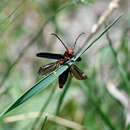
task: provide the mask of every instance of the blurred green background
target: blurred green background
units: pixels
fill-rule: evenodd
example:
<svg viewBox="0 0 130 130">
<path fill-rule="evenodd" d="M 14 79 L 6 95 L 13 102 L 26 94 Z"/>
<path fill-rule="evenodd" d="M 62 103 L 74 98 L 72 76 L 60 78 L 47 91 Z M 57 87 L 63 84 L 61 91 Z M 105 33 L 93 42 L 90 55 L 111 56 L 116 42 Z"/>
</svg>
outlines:
<svg viewBox="0 0 130 130">
<path fill-rule="evenodd" d="M 88 80 L 80 81 L 70 77 L 66 86 L 62 89 L 58 89 L 58 81 L 54 82 L 46 89 L 33 97 L 19 107 L 6 115 L 7 120 L 0 120 L 0 130 L 39 130 L 41 129 L 44 118 L 40 118 L 37 122 L 37 118 L 33 114 L 42 111 L 44 116 L 47 113 L 56 117 L 53 119 L 48 119 L 45 128 L 47 130 L 72 130 L 74 126 L 66 122 L 61 120 L 61 122 L 55 121 L 57 117 L 76 123 L 82 126 L 87 130 L 107 130 L 111 129 L 116 130 L 123 130 L 130 129 L 129 125 L 130 121 L 130 63 L 130 2 L 127 0 L 120 0 L 118 8 L 114 10 L 106 20 L 106 23 L 100 28 L 99 32 L 103 31 L 105 24 L 108 24 L 123 11 L 124 15 L 117 24 L 114 25 L 106 36 L 104 36 L 82 56 L 82 61 L 76 65 L 88 75 Z M 50 35 L 53 32 L 58 34 L 69 47 L 71 47 L 77 36 L 82 32 L 87 33 L 79 39 L 76 48 L 76 52 L 80 50 L 84 42 L 89 36 L 91 34 L 91 30 L 94 24 L 98 22 L 99 18 L 108 8 L 111 1 L 109 0 L 45 0 L 1 0 L 0 3 L 0 112 L 3 112 L 6 108 L 26 91 L 41 78 L 37 73 L 40 66 L 55 61 L 53 60 L 37 58 L 36 53 L 41 52 L 64 53 L 65 49 L 56 38 Z M 15 116 L 14 119 L 8 120 L 7 116 Z M 27 116 L 28 114 L 32 115 L 29 119 Z M 94 35 L 91 40 L 95 38 Z M 20 115 L 22 118 L 18 119 Z"/>
</svg>

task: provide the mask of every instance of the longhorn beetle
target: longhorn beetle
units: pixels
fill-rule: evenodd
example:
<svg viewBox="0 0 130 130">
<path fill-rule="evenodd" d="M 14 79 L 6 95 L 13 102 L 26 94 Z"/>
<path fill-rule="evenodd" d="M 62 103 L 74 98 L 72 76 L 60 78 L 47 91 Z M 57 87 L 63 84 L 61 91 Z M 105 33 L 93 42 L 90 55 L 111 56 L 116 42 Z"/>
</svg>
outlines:
<svg viewBox="0 0 130 130">
<path fill-rule="evenodd" d="M 47 75 L 53 71 L 54 71 L 61 65 L 65 65 L 67 61 L 72 59 L 75 55 L 74 51 L 76 43 L 77 43 L 77 41 L 82 34 L 86 34 L 85 33 L 81 33 L 76 39 L 72 48 L 70 49 L 68 49 L 64 42 L 63 42 L 57 34 L 53 33 L 50 35 L 53 35 L 57 37 L 63 45 L 64 46 L 66 50 L 64 54 L 57 54 L 51 53 L 41 52 L 36 54 L 37 57 L 52 59 L 56 59 L 57 61 L 54 62 L 43 66 L 41 68 L 40 66 L 39 72 L 38 70 L 39 75 Z M 80 70 L 77 66 L 73 64 L 74 65 L 69 66 L 67 70 L 62 73 L 59 77 L 59 88 L 63 88 L 64 85 L 67 80 L 69 71 L 72 76 L 73 78 L 73 75 L 76 79 L 80 80 L 84 80 L 88 78 L 86 74 Z M 79 62 L 81 61 L 81 57 L 80 57 L 75 61 Z"/>
</svg>

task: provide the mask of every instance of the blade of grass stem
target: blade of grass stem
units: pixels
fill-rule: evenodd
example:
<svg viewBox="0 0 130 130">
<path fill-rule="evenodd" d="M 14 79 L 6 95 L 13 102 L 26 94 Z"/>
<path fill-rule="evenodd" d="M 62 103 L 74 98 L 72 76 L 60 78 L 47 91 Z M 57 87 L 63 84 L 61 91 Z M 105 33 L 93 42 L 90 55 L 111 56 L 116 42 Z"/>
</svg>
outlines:
<svg viewBox="0 0 130 130">
<path fill-rule="evenodd" d="M 116 65 L 117 65 L 121 76 L 126 86 L 128 94 L 129 92 L 130 94 L 129 80 L 128 79 L 125 71 L 119 62 L 118 59 L 117 55 L 118 55 L 114 48 L 113 49 L 112 41 L 110 37 L 108 31 L 106 34 L 107 41 L 108 39 L 109 46 L 114 56 Z"/>
<path fill-rule="evenodd" d="M 20 9 L 21 5 L 26 1 L 24 0 L 22 0 L 22 2 L 9 14 L 5 19 L 0 22 L 0 27 L 2 24 L 6 24 L 6 21 L 19 9 Z"/>
<path fill-rule="evenodd" d="M 67 7 L 69 7 L 75 4 L 72 0 L 71 4 L 70 2 L 66 3 L 57 9 L 57 13 L 58 12 L 66 8 Z M 77 2 L 77 1 L 76 0 L 76 2 Z"/>
<path fill-rule="evenodd" d="M 9 27 L 14 23 L 15 23 L 16 20 L 22 15 L 25 10 L 24 8 L 23 8 L 20 13 L 15 16 L 12 20 L 13 21 L 8 22 L 3 28 L 1 31 L 1 35 L 5 34 L 3 33 L 6 32 Z"/>
<path fill-rule="evenodd" d="M 38 38 L 41 34 L 43 30 L 43 26 L 44 28 L 47 23 L 48 22 L 46 22 L 39 30 L 37 33 L 32 39 L 27 46 L 23 48 L 23 49 L 16 60 L 14 62 L 8 69 L 3 78 L 0 84 L 0 88 L 1 87 L 9 76 L 12 70 L 20 60 L 23 56 L 24 54 L 30 47 Z"/>
<path fill-rule="evenodd" d="M 111 24 L 107 26 L 103 32 L 96 38 L 95 37 L 95 41 L 94 39 L 89 45 L 87 45 L 76 55 L 75 60 L 80 56 L 87 50 L 98 40 L 112 27 L 121 17 L 123 14 L 122 14 L 116 18 Z"/>
<path fill-rule="evenodd" d="M 46 115 L 44 120 L 42 126 L 41 130 L 45 130 L 45 128 L 47 121 L 48 116 Z"/>
<path fill-rule="evenodd" d="M 31 88 L 27 91 L 19 98 L 6 110 L 2 113 L 0 114 L 0 118 L 4 116 L 4 115 L 10 111 L 11 111 L 17 107 L 21 104 L 25 102 L 25 101 L 29 99 L 34 95 L 38 94 L 40 91 L 44 89 L 50 84 L 58 78 L 58 76 L 62 74 L 68 67 L 68 65 L 64 65 L 66 66 L 62 66 L 55 71 L 56 72 L 56 76 L 53 72 L 49 74 L 49 75 L 44 78 L 43 78 L 38 82 Z M 69 62 L 68 64 L 70 64 Z"/>
<path fill-rule="evenodd" d="M 98 101 L 91 95 L 90 94 L 89 98 L 91 102 L 92 104 L 93 102 L 93 104 L 96 109 L 98 113 L 101 117 L 103 120 L 111 130 L 116 130 L 116 128 L 112 123 L 110 119 L 108 117 L 102 110 L 100 106 Z"/>
<path fill-rule="evenodd" d="M 70 74 L 64 89 L 59 99 L 58 104 L 56 110 L 56 115 L 59 115 L 59 113 L 62 103 L 67 92 L 69 88 L 71 83 L 72 77 L 71 78 Z"/>
<path fill-rule="evenodd" d="M 43 105 L 38 116 L 34 122 L 32 126 L 31 130 L 35 130 L 36 129 L 36 125 L 37 125 L 41 118 L 43 113 L 47 107 L 55 92 L 56 88 L 54 85 L 53 88 L 48 98 L 45 103 L 44 105 L 43 103 Z"/>
<path fill-rule="evenodd" d="M 110 119 L 108 117 L 102 110 L 99 104 L 100 104 L 97 100 L 92 94 L 92 92 L 91 87 L 86 87 L 86 82 L 85 81 L 81 84 L 81 88 L 84 94 L 86 95 L 86 93 L 90 94 L 88 95 L 89 99 L 89 101 L 93 104 L 96 109 L 98 113 L 101 117 L 105 123 L 105 125 L 106 123 L 108 127 L 112 130 L 116 130 L 116 128 L 112 123 Z"/>
<path fill-rule="evenodd" d="M 7 113 L 10 111 L 11 111 L 17 107 L 21 104 L 28 100 L 30 98 L 34 95 L 38 93 L 42 90 L 44 89 L 55 80 L 59 77 L 58 76 L 62 74 L 68 67 L 74 63 L 74 60 L 75 62 L 78 57 L 79 57 L 89 48 L 100 38 L 101 38 L 102 35 L 106 33 L 104 32 L 107 32 L 112 26 L 113 25 L 117 22 L 122 15 L 121 15 L 118 17 L 109 25 L 107 27 L 96 39 L 91 42 L 89 46 L 87 46 L 81 50 L 82 51 L 78 53 L 78 54 L 66 63 L 69 65 L 63 65 L 55 71 L 56 73 L 55 75 L 53 72 L 49 74 L 49 75 L 42 79 L 38 82 L 31 88 L 27 91 L 19 98 L 6 110 L 2 113 L 1 112 L 0 117 L 2 117 Z"/>
<path fill-rule="evenodd" d="M 3 86 L 3 85 L 8 78 L 11 73 L 11 72 L 13 69 L 13 67 L 14 69 L 17 63 L 18 63 L 25 53 L 30 47 L 31 46 L 32 46 L 42 33 L 44 29 L 44 28 L 47 24 L 50 20 L 51 22 L 51 18 L 52 19 L 57 15 L 53 14 L 55 15 L 50 16 L 41 27 L 34 37 L 33 37 L 31 41 L 30 39 L 30 41 L 26 47 L 24 48 L 23 49 L 16 60 L 14 62 L 8 69 L 1 81 L 0 83 L 0 87 Z M 67 5 L 68 6 L 64 6 L 64 8 L 60 9 L 62 8 L 58 9 L 57 8 L 56 14 L 62 10 L 63 9 L 69 6 Z M 70 3 L 71 5 L 73 4 L 71 3 Z"/>
</svg>

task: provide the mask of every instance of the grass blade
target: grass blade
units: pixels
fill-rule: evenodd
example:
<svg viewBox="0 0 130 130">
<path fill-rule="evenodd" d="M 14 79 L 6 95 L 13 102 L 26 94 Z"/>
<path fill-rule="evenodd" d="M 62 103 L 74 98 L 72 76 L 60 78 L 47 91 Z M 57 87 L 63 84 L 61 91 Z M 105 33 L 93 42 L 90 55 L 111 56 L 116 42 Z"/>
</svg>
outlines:
<svg viewBox="0 0 130 130">
<path fill-rule="evenodd" d="M 79 57 L 89 48 L 99 39 L 115 24 L 120 18 L 123 15 L 121 15 L 115 19 L 111 24 L 107 26 L 103 32 L 94 40 L 87 46 L 84 47 L 76 56 L 72 58 L 73 59 L 67 62 L 67 63 L 68 65 L 65 65 L 62 66 L 55 71 L 56 73 L 56 74 L 52 72 L 52 73 L 49 74 L 49 75 L 42 79 L 31 88 L 26 92 L 11 105 L 7 110 L 0 114 L 0 118 L 4 116 L 5 114 L 19 106 L 19 105 L 23 103 L 27 100 L 29 99 L 34 95 L 38 93 L 42 90 L 44 89 L 55 80 L 59 77 L 58 76 L 62 74 L 69 66 L 67 66 L 70 65 L 72 65 L 74 60 L 75 62 L 78 57 Z"/>
<path fill-rule="evenodd" d="M 38 82 L 31 88 L 26 92 L 12 104 L 6 111 L 1 114 L 0 113 L 0 117 L 1 117 L 10 111 L 14 109 L 19 106 L 19 105 L 23 103 L 34 95 L 38 93 L 42 90 L 44 89 L 55 80 L 57 79 L 59 75 L 63 73 L 68 67 L 69 66 L 61 66 L 60 68 L 56 70 L 56 74 L 52 72 L 52 73 L 49 74 L 49 75 L 42 79 Z"/>
<path fill-rule="evenodd" d="M 111 38 L 110 38 L 108 33 L 106 33 L 106 37 L 108 41 L 109 45 L 110 48 L 114 56 L 116 65 L 117 65 L 121 76 L 124 81 L 124 82 L 126 86 L 127 92 L 130 93 L 129 86 L 129 81 L 126 73 L 124 69 L 120 63 L 117 56 L 118 56 L 118 54 L 115 50 L 113 46 Z"/>
<path fill-rule="evenodd" d="M 57 87 L 53 86 L 52 90 L 49 95 L 48 98 L 42 107 L 39 114 L 38 115 L 38 116 L 35 120 L 33 124 L 31 129 L 29 130 L 36 130 L 36 126 L 40 121 L 40 120 L 42 117 L 43 112 L 44 112 L 47 107 L 55 92 L 56 88 Z"/>
<path fill-rule="evenodd" d="M 44 120 L 42 126 L 41 130 L 45 130 L 45 128 L 47 121 L 48 116 L 46 115 Z"/>
<path fill-rule="evenodd" d="M 60 109 L 65 96 L 67 91 L 68 91 L 69 88 L 71 83 L 72 77 L 71 78 L 70 74 L 67 82 L 65 86 L 65 88 L 59 99 L 58 104 L 56 110 L 56 115 L 59 115 Z"/>
<path fill-rule="evenodd" d="M 122 14 L 116 18 L 111 24 L 107 26 L 103 32 L 94 40 L 88 45 L 83 48 L 76 56 L 74 61 L 80 56 L 87 50 L 98 40 L 112 27 L 121 17 L 123 14 Z"/>
</svg>

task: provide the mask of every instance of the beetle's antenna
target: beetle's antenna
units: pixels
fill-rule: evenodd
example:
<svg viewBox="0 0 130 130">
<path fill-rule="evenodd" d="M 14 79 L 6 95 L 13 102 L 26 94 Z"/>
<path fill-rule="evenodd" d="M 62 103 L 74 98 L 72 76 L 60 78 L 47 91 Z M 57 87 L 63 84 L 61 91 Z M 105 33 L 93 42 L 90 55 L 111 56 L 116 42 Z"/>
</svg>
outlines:
<svg viewBox="0 0 130 130">
<path fill-rule="evenodd" d="M 80 34 L 79 34 L 74 43 L 73 48 L 74 49 L 77 42 L 81 35 L 86 34 L 83 32 Z"/>
<path fill-rule="evenodd" d="M 60 38 L 57 34 L 53 33 L 50 34 L 53 35 L 57 37 L 66 49 L 67 50 L 68 50 L 67 46 L 65 44 Z"/>
</svg>

